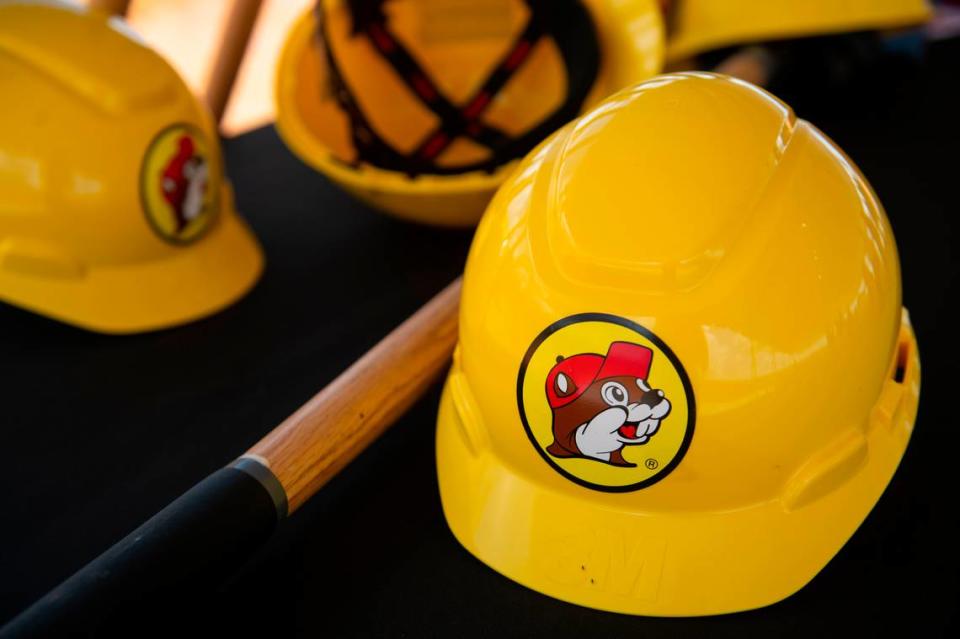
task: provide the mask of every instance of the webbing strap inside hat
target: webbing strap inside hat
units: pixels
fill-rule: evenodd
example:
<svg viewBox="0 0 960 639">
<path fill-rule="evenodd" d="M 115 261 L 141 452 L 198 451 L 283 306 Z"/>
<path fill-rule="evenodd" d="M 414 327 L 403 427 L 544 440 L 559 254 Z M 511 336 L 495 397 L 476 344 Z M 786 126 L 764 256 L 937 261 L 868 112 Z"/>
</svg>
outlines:
<svg viewBox="0 0 960 639">
<path fill-rule="evenodd" d="M 349 0 L 354 34 L 363 34 L 392 67 L 415 96 L 440 119 L 440 125 L 432 131 L 409 153 L 400 153 L 376 133 L 348 87 L 331 48 L 322 6 L 318 4 L 318 22 L 335 97 L 350 119 L 352 140 L 357 151 L 357 161 L 409 174 L 454 174 L 477 170 L 492 172 L 496 167 L 524 155 L 551 132 L 577 115 L 597 75 L 600 61 L 599 46 L 589 13 L 578 0 L 525 0 L 530 10 L 529 22 L 486 79 L 463 106 L 457 106 L 446 97 L 403 45 L 390 31 L 383 9 L 384 0 Z M 567 93 L 562 104 L 547 117 L 521 135 L 512 137 L 480 120 L 491 102 L 528 58 L 534 46 L 544 34 L 551 36 L 559 49 L 567 76 Z M 457 137 L 465 136 L 490 149 L 490 157 L 484 161 L 453 167 L 437 166 L 436 159 Z"/>
</svg>

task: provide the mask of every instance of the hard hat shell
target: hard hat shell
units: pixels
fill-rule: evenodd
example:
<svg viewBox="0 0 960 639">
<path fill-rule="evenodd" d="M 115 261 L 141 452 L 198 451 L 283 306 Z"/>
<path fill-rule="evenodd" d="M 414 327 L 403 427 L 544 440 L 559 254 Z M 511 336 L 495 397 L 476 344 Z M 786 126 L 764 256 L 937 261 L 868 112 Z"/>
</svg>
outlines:
<svg viewBox="0 0 960 639">
<path fill-rule="evenodd" d="M 854 31 L 899 28 L 921 23 L 929 19 L 932 11 L 925 0 L 806 0 L 802 2 L 767 0 L 677 0 L 671 3 L 667 19 L 668 34 L 667 59 L 671 61 L 687 58 L 712 49 L 747 43 Z"/>
<path fill-rule="evenodd" d="M 171 326 L 209 314 L 233 302 L 253 285 L 263 268 L 259 244 L 234 210 L 231 189 L 225 178 L 216 129 L 208 113 L 168 63 L 138 40 L 120 20 L 61 3 L 0 3 L 0 181 L 0 300 L 73 324 L 106 333 L 128 333 Z"/>
<path fill-rule="evenodd" d="M 555 134 L 527 157 L 496 194 L 478 228 L 464 276 L 458 345 L 441 400 L 437 431 L 438 477 L 444 513 L 454 535 L 471 553 L 512 580 L 562 600 L 615 612 L 663 616 L 719 614 L 764 606 L 789 596 L 813 578 L 857 528 L 889 482 L 908 443 L 918 404 L 920 372 L 916 343 L 901 301 L 899 264 L 891 228 L 872 190 L 852 162 L 824 135 L 771 95 L 746 83 L 709 73 L 665 75 L 620 92 Z M 603 372 L 622 340 L 653 352 L 622 355 Z M 575 356 L 582 371 L 562 367 Z M 556 398 L 581 393 L 569 406 Z"/>
<path fill-rule="evenodd" d="M 517 163 L 510 160 L 477 170 L 460 170 L 461 166 L 485 159 L 485 149 L 464 136 L 457 137 L 436 161 L 443 173 L 423 172 L 417 174 L 363 160 L 351 138 L 351 121 L 332 88 L 329 55 L 338 62 L 344 83 L 354 94 L 372 129 L 392 147 L 408 153 L 440 122 L 402 80 L 369 39 L 357 34 L 347 0 L 323 0 L 319 5 L 327 27 L 322 30 L 316 10 L 306 11 L 292 28 L 278 62 L 275 90 L 278 129 L 284 141 L 300 158 L 367 204 L 406 219 L 447 226 L 468 226 L 476 223 L 493 193 Z M 450 102 L 461 105 L 468 101 L 523 29 L 530 12 L 521 0 L 475 0 L 466 2 L 393 0 L 384 5 L 390 28 Z M 663 32 L 661 14 L 653 0 L 584 0 L 599 42 L 599 69 L 582 104 L 586 108 L 613 92 L 659 72 L 663 58 Z M 520 135 L 562 102 L 567 88 L 563 60 L 554 41 L 545 36 L 534 43 L 526 60 L 486 107 L 481 120 L 511 135 Z"/>
</svg>

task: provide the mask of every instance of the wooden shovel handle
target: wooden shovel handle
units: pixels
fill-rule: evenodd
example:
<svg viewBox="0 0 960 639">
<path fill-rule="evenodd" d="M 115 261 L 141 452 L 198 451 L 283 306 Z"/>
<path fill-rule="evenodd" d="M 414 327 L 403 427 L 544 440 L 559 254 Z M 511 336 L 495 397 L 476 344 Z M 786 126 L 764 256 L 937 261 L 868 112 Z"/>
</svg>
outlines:
<svg viewBox="0 0 960 639">
<path fill-rule="evenodd" d="M 131 626 L 164 610 L 169 610 L 209 589 L 259 547 L 272 533 L 279 522 L 320 488 L 413 404 L 443 369 L 455 346 L 460 292 L 459 278 L 388 336 L 238 460 L 207 477 L 0 629 L 0 637 L 40 637 L 98 633 L 129 636 Z"/>
<path fill-rule="evenodd" d="M 248 451 L 243 457 L 254 460 L 267 467 L 279 481 L 286 495 L 288 511 L 292 513 L 355 457 L 415 402 L 443 369 L 449 360 L 457 339 L 458 315 L 461 281 L 459 277 L 427 304 L 388 335 L 343 373 Z"/>
<path fill-rule="evenodd" d="M 218 125 L 222 120 L 231 94 L 262 4 L 262 0 L 235 0 L 228 15 L 220 43 L 207 84 L 205 98 Z"/>
<path fill-rule="evenodd" d="M 767 85 L 770 81 L 775 61 L 773 55 L 764 47 L 752 46 L 741 49 L 724 60 L 714 70 L 715 72 L 731 76 L 762 87 Z"/>
<path fill-rule="evenodd" d="M 92 9 L 111 15 L 125 16 L 129 8 L 130 0 L 91 0 L 88 6 Z"/>
</svg>

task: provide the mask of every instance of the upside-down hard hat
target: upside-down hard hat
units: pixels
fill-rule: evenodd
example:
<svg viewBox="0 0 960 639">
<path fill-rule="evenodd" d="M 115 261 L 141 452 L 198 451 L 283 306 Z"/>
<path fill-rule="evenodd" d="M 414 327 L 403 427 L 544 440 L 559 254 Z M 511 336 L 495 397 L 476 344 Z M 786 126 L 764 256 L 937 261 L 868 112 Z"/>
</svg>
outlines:
<svg viewBox="0 0 960 639">
<path fill-rule="evenodd" d="M 0 3 L 0 204 L 0 300 L 89 329 L 111 333 L 126 333 L 172 326 L 213 312 L 236 300 L 254 284 L 262 268 L 262 256 L 255 238 L 234 211 L 231 189 L 223 175 L 223 164 L 216 130 L 209 115 L 167 62 L 137 39 L 120 20 L 65 3 L 5 2 Z"/>
<path fill-rule="evenodd" d="M 791 0 L 672 0 L 668 5 L 666 20 L 668 32 L 667 59 L 672 61 L 687 58 L 708 50 L 746 43 L 856 31 L 901 28 L 922 23 L 930 17 L 931 11 L 926 0 L 805 0 L 798 2 Z"/>
<path fill-rule="evenodd" d="M 525 159 L 497 193 L 478 228 L 464 276 L 458 345 L 440 405 L 437 434 L 438 483 L 446 518 L 455 536 L 470 552 L 509 578 L 559 599 L 615 612 L 668 616 L 725 613 L 771 604 L 795 592 L 817 574 L 859 526 L 890 480 L 909 441 L 917 408 L 920 375 L 917 347 L 901 299 L 898 258 L 890 226 L 872 190 L 853 163 L 824 135 L 771 95 L 749 84 L 710 74 L 665 75 L 620 92 L 548 139 Z"/>
<path fill-rule="evenodd" d="M 307 163 L 357 197 L 378 208 L 407 219 L 449 226 L 474 225 L 497 187 L 519 159 L 546 136 L 610 93 L 658 73 L 663 59 L 662 18 L 654 0 L 323 0 L 300 18 L 289 35 L 279 61 L 276 80 L 277 127 L 286 144 Z"/>
</svg>

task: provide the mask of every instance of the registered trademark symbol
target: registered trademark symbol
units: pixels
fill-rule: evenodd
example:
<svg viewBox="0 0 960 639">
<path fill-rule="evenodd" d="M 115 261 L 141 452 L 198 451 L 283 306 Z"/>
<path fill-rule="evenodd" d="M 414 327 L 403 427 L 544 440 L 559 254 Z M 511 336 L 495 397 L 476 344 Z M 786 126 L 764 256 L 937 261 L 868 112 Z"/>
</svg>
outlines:
<svg viewBox="0 0 960 639">
<path fill-rule="evenodd" d="M 645 462 L 645 466 L 649 469 L 653 470 L 659 467 L 659 463 L 656 459 L 648 458 Z"/>
</svg>

